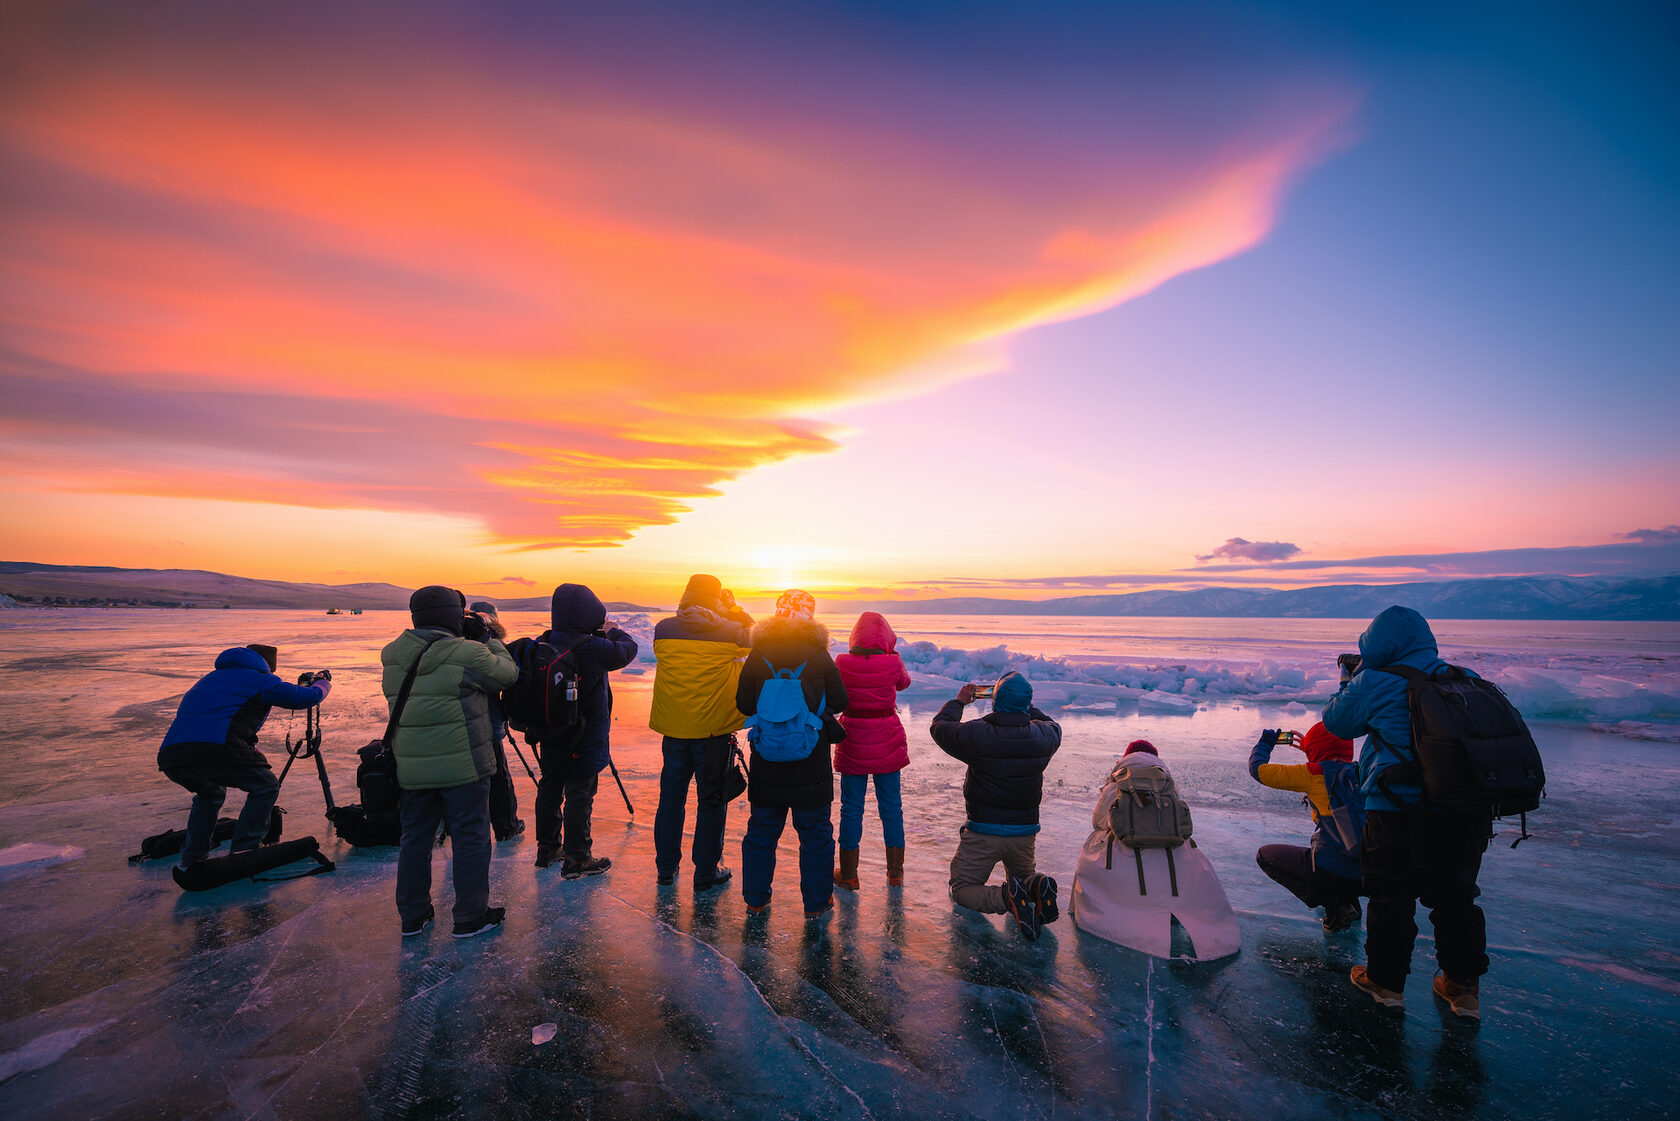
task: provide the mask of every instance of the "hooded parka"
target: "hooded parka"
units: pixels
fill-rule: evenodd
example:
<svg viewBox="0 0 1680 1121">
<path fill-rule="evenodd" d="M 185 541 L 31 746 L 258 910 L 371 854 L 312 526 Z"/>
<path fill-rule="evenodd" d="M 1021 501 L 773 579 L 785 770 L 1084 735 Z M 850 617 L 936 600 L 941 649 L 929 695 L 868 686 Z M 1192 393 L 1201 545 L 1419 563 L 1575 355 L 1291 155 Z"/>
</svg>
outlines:
<svg viewBox="0 0 1680 1121">
<path fill-rule="evenodd" d="M 516 681 L 518 668 L 501 642 L 490 635 L 482 641 L 463 638 L 441 627 L 409 628 L 382 650 L 382 688 L 388 703 L 393 705 L 409 669 L 419 658 L 419 670 L 391 743 L 400 785 L 407 790 L 444 789 L 469 784 L 495 774 L 496 766 L 489 698 Z"/>
<path fill-rule="evenodd" d="M 849 698 L 846 712 L 839 720 L 847 735 L 835 748 L 834 768 L 842 774 L 863 775 L 894 773 L 909 764 L 906 732 L 896 710 L 897 693 L 911 685 L 909 674 L 896 650 L 897 637 L 887 620 L 877 612 L 865 612 L 858 618 L 850 637 L 850 650 L 834 658 Z"/>
<path fill-rule="evenodd" d="M 631 663 L 637 656 L 638 644 L 632 636 L 617 627 L 605 631 L 606 607 L 588 586 L 567 583 L 556 588 L 551 599 L 551 628 L 538 640 L 572 652 L 571 661 L 580 677 L 579 708 L 582 730 L 554 740 L 538 737 L 545 773 L 552 769 L 563 778 L 584 777 L 598 773 L 610 764 L 610 731 L 613 697 L 607 674 Z"/>
</svg>

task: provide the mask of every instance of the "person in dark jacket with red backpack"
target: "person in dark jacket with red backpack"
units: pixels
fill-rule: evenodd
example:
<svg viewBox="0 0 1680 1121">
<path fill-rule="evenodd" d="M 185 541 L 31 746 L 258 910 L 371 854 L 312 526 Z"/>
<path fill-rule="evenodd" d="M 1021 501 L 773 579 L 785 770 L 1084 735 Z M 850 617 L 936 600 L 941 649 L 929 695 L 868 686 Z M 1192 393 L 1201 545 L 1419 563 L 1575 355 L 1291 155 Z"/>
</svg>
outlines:
<svg viewBox="0 0 1680 1121">
<path fill-rule="evenodd" d="M 215 668 L 186 692 L 157 755 L 158 770 L 194 795 L 180 858 L 182 868 L 205 858 L 210 850 L 218 814 L 230 786 L 247 792 L 229 848 L 235 853 L 256 849 L 269 828 L 270 813 L 279 793 L 279 783 L 264 754 L 257 749 L 258 734 L 274 706 L 300 711 L 320 704 L 332 688 L 328 671 L 313 673 L 310 685 L 288 683 L 276 676 L 277 652 L 274 646 L 255 645 L 225 649 L 215 660 Z"/>
<path fill-rule="evenodd" d="M 528 729 L 527 740 L 537 749 L 541 772 L 534 812 L 538 849 L 534 865 L 541 869 L 561 860 L 562 877 L 569 879 L 599 875 L 611 868 L 611 859 L 592 856 L 591 816 L 600 774 L 610 763 L 610 729 L 613 700 L 607 674 L 631 663 L 637 656 L 638 644 L 632 636 L 609 622 L 604 604 L 588 586 L 568 583 L 556 587 L 551 598 L 551 628 L 535 641 L 569 652 L 560 664 L 578 675 L 578 722 L 570 728 Z M 533 641 L 517 640 L 511 651 L 525 676 Z"/>
<path fill-rule="evenodd" d="M 740 673 L 735 704 L 747 718 L 752 752 L 747 795 L 752 810 L 742 844 L 742 888 L 749 914 L 761 914 L 769 905 L 779 840 L 790 813 L 799 838 L 800 885 L 806 918 L 816 919 L 833 909 L 834 838 L 832 821 L 833 779 L 830 746 L 845 736 L 835 716 L 847 708 L 848 698 L 839 671 L 828 651 L 828 629 L 815 620 L 815 600 L 809 593 L 793 588 L 778 598 L 775 616 L 755 626 L 752 649 Z M 783 689 L 776 679 L 795 675 L 804 708 L 790 719 L 771 700 L 770 691 Z M 785 751 L 778 746 L 797 724 L 814 734 L 814 742 L 796 759 L 802 744 Z"/>
<path fill-rule="evenodd" d="M 958 905 L 981 912 L 1012 914 L 1025 937 L 1035 941 L 1043 924 L 1054 921 L 1059 914 L 1056 880 L 1037 872 L 1035 851 L 1044 771 L 1061 742 L 1061 727 L 1032 705 L 1032 686 L 1022 674 L 1011 671 L 999 678 L 993 691 L 993 711 L 976 720 L 962 721 L 963 708 L 977 697 L 976 685 L 968 682 L 934 717 L 929 733 L 944 752 L 969 765 L 963 788 L 968 819 L 960 833 L 959 846 L 950 866 L 950 895 Z M 1008 879 L 1002 887 L 986 883 L 999 862 L 1004 863 Z"/>
</svg>

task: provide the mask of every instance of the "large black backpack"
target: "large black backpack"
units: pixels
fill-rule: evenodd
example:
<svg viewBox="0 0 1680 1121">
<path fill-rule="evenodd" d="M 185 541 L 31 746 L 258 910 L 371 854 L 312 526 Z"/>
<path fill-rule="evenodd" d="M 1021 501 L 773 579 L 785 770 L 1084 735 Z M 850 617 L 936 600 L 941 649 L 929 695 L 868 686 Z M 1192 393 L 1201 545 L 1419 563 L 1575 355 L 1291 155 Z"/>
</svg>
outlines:
<svg viewBox="0 0 1680 1121">
<path fill-rule="evenodd" d="M 1539 750 L 1519 711 L 1493 682 L 1471 675 L 1461 667 L 1448 665 L 1429 674 L 1412 667 L 1396 665 L 1377 669 L 1406 679 L 1415 762 L 1388 767 L 1382 777 L 1387 782 L 1418 783 L 1430 805 L 1444 809 L 1494 816 L 1523 815 L 1523 829 L 1518 841 L 1526 837 L 1526 813 L 1537 809 L 1546 781 Z"/>
<path fill-rule="evenodd" d="M 572 652 L 590 636 L 581 634 L 568 646 L 561 646 L 542 639 L 521 638 L 508 645 L 509 652 L 519 665 L 519 678 L 503 694 L 503 708 L 509 723 L 515 730 L 545 739 L 556 733 L 577 730 L 582 724 L 580 699 L 582 680 Z"/>
</svg>

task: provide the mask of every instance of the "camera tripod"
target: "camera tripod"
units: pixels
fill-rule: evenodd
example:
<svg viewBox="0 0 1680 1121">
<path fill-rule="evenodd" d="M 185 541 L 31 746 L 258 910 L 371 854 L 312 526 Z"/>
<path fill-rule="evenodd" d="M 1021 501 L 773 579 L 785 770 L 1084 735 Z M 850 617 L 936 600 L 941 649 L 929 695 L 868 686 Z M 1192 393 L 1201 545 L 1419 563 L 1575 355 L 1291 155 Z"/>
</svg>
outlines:
<svg viewBox="0 0 1680 1121">
<path fill-rule="evenodd" d="M 513 747 L 521 762 L 534 784 L 540 785 L 540 781 L 525 756 L 509 726 L 503 724 L 503 732 L 509 744 Z M 621 794 L 633 823 L 634 809 L 615 764 L 609 758 L 608 766 Z M 539 765 L 541 760 L 539 755 Z"/>
<path fill-rule="evenodd" d="M 291 739 L 289 726 L 286 735 L 287 760 L 278 777 L 278 785 L 282 786 L 293 764 L 297 759 L 313 757 L 323 793 L 326 810 L 325 814 L 330 826 L 334 820 L 336 809 L 327 772 L 321 751 L 322 733 L 318 704 L 306 710 L 306 725 L 303 735 L 295 742 Z"/>
</svg>

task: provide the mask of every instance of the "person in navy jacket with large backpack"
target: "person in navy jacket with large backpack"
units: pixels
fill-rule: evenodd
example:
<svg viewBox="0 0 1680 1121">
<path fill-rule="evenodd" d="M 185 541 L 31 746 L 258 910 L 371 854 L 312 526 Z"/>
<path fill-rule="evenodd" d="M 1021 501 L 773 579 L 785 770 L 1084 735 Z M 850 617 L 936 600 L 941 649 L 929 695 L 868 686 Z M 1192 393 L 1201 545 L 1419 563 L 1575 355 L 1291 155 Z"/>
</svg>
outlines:
<svg viewBox="0 0 1680 1121">
<path fill-rule="evenodd" d="M 311 675 L 311 684 L 291 684 L 276 676 L 277 652 L 273 646 L 255 645 L 225 649 L 216 659 L 213 670 L 186 692 L 157 755 L 158 770 L 194 795 L 180 858 L 183 867 L 204 859 L 209 852 L 219 812 L 230 786 L 247 792 L 230 844 L 231 852 L 255 850 L 268 829 L 271 811 L 280 791 L 278 781 L 264 754 L 257 749 L 258 734 L 273 706 L 299 711 L 321 704 L 331 689 L 330 673 L 323 670 Z"/>
<path fill-rule="evenodd" d="M 779 840 L 790 815 L 799 838 L 800 885 L 806 918 L 819 918 L 833 908 L 834 836 L 831 812 L 834 786 L 830 746 L 846 736 L 835 716 L 846 709 L 849 700 L 839 671 L 828 651 L 828 629 L 815 619 L 815 600 L 809 593 L 793 588 L 778 598 L 775 615 L 755 626 L 752 649 L 740 673 L 734 704 L 747 717 L 752 754 L 747 795 L 752 810 L 742 843 L 742 890 L 749 914 L 760 914 L 769 905 Z M 777 690 L 794 685 L 803 703 L 795 721 L 784 721 L 770 695 L 773 682 Z M 798 721 L 813 732 L 804 753 L 779 751 L 771 746 Z M 797 681 L 776 682 L 777 678 L 797 674 Z"/>
<path fill-rule="evenodd" d="M 535 640 L 571 652 L 565 660 L 578 676 L 578 725 L 569 729 L 533 730 L 526 735 L 539 752 L 541 774 L 534 811 L 538 848 L 535 864 L 540 869 L 561 860 L 563 878 L 571 879 L 602 874 L 611 867 L 611 859 L 593 857 L 591 819 L 601 771 L 610 764 L 610 728 L 613 700 L 607 674 L 631 663 L 638 654 L 638 643 L 630 634 L 608 623 L 605 605 L 588 586 L 568 583 L 556 587 L 551 598 L 551 629 Z M 524 673 L 526 660 L 525 640 L 515 644 L 514 655 Z"/>
<path fill-rule="evenodd" d="M 1416 936 L 1415 905 L 1420 899 L 1430 911 L 1440 969 L 1432 988 L 1461 1017 L 1479 1019 L 1479 979 L 1487 970 L 1485 915 L 1477 904 L 1479 867 L 1491 833 L 1491 815 L 1433 809 L 1422 804 L 1422 788 L 1389 768 L 1415 765 L 1408 679 L 1384 668 L 1400 665 L 1429 674 L 1445 668 L 1429 623 L 1414 609 L 1393 605 L 1378 614 L 1359 640 L 1360 662 L 1322 712 L 1324 727 L 1346 740 L 1369 735 L 1357 761 L 1366 810 L 1362 847 L 1363 890 L 1369 897 L 1366 920 L 1366 965 L 1352 967 L 1351 982 L 1385 1007 L 1400 1008 Z"/>
</svg>

